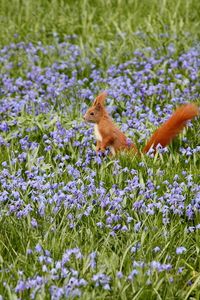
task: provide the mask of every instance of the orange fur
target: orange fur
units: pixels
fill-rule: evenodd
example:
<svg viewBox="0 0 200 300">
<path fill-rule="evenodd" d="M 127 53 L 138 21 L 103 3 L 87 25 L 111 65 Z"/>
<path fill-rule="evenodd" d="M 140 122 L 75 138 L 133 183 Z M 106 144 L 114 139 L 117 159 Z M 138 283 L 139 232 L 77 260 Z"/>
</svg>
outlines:
<svg viewBox="0 0 200 300">
<path fill-rule="evenodd" d="M 176 109 L 176 110 L 169 119 L 160 126 L 155 132 L 149 140 L 143 150 L 144 153 L 148 152 L 148 150 L 152 147 L 154 150 L 158 144 L 159 144 L 163 147 L 167 146 L 176 135 L 180 133 L 185 126 L 187 122 L 195 117 L 199 114 L 199 110 L 197 106 L 194 104 L 185 104 Z"/>
<path fill-rule="evenodd" d="M 132 143 L 128 143 L 127 138 L 123 132 L 116 126 L 104 107 L 104 101 L 108 93 L 104 92 L 97 96 L 91 108 L 90 107 L 83 118 L 88 122 L 95 123 L 95 133 L 97 140 L 96 151 L 104 151 L 108 147 L 110 148 L 112 155 L 122 150 L 133 150 L 134 153 L 138 153 L 136 146 Z M 194 104 L 186 104 L 179 107 L 169 119 L 163 124 L 158 128 L 149 140 L 143 150 L 145 154 L 152 147 L 154 150 L 158 144 L 162 145 L 163 147 L 167 146 L 176 135 L 181 132 L 188 120 L 190 120 L 199 114 L 199 108 Z"/>
</svg>

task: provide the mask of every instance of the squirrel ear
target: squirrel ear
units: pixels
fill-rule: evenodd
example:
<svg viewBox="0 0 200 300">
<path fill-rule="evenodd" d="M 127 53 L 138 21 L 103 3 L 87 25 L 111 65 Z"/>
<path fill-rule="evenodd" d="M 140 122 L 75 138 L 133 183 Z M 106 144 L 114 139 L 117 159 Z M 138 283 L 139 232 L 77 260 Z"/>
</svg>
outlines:
<svg viewBox="0 0 200 300">
<path fill-rule="evenodd" d="M 93 106 L 96 106 L 97 104 L 101 104 L 103 107 L 104 103 L 104 102 L 107 96 L 107 92 L 105 91 L 101 93 L 96 97 L 96 98 L 93 104 Z"/>
<path fill-rule="evenodd" d="M 98 104 L 95 104 L 95 110 L 100 111 L 102 109 L 102 105 L 100 103 L 96 103 Z"/>
</svg>

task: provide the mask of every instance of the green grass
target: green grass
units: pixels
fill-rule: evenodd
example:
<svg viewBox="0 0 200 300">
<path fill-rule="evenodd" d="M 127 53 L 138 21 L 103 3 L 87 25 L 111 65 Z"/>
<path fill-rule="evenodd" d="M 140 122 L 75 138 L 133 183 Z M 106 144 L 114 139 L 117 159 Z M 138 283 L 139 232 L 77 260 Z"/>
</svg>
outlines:
<svg viewBox="0 0 200 300">
<path fill-rule="evenodd" d="M 163 40 L 158 37 L 158 33 L 165 33 L 169 34 L 169 38 L 164 39 L 164 45 L 174 42 L 184 48 L 190 46 L 195 40 L 199 40 L 200 10 L 200 4 L 198 0 L 180 0 L 176 2 L 172 0 L 159 1 L 155 0 L 151 1 L 146 0 L 118 1 L 103 0 L 95 1 L 56 1 L 38 0 L 36 1 L 26 0 L 17 1 L 13 0 L 9 1 L 1 0 L 0 5 L 1 16 L 0 17 L 0 40 L 2 44 L 7 44 L 16 40 L 23 41 L 21 40 L 36 42 L 40 40 L 44 43 L 51 43 L 53 40 L 52 34 L 58 33 L 59 38 L 63 39 L 65 35 L 78 34 L 78 44 L 84 48 L 86 46 L 92 51 L 101 44 L 105 47 L 104 60 L 109 59 L 115 52 L 115 58 L 123 59 L 124 55 L 131 53 L 136 48 L 146 46 L 163 46 Z M 144 33 L 145 37 L 139 37 L 134 33 L 140 31 Z M 18 34 L 18 38 L 14 38 L 14 34 Z M 184 35 L 189 33 L 187 39 Z M 98 57 L 101 64 L 102 58 Z"/>
<path fill-rule="evenodd" d="M 54 204 L 47 204 L 45 217 L 37 215 L 39 203 L 35 202 L 35 210 L 23 218 L 17 218 L 14 214 L 6 215 L 9 203 L 1 204 L 0 219 L 0 293 L 5 299 L 30 299 L 30 290 L 18 293 L 14 289 L 18 280 L 41 275 L 50 280 L 35 294 L 34 299 L 50 299 L 49 287 L 55 284 L 61 287 L 67 283 L 68 278 L 49 279 L 49 273 L 42 270 L 42 264 L 38 260 L 39 254 L 33 251 L 32 255 L 27 254 L 27 249 L 33 249 L 38 243 L 51 252 L 52 262 L 48 265 L 48 269 L 54 269 L 57 260 L 61 259 L 66 249 L 79 247 L 83 254 L 83 260 L 72 257 L 67 266 L 79 271 L 80 278 L 84 278 L 89 282 L 80 299 L 119 299 L 123 300 L 142 299 L 199 299 L 200 276 L 199 271 L 200 262 L 199 258 L 200 246 L 199 232 L 187 233 L 187 227 L 200 224 L 200 218 L 198 210 L 193 221 L 188 220 L 187 216 L 169 215 L 170 223 L 164 226 L 160 212 L 154 215 L 142 214 L 133 209 L 133 202 L 142 200 L 137 187 L 123 198 L 123 221 L 126 217 L 125 212 L 129 214 L 133 219 L 127 232 L 118 231 L 115 236 L 111 236 L 109 228 L 101 229 L 95 225 L 100 220 L 106 224 L 106 210 L 95 204 L 91 214 L 78 219 L 78 215 L 85 210 L 60 206 L 57 212 L 53 212 Z M 87 1 L 7 0 L 0 0 L 0 42 L 2 46 L 21 41 L 56 45 L 56 40 L 63 41 L 67 35 L 77 34 L 75 41 L 83 51 L 82 61 L 90 53 L 95 64 L 104 70 L 113 63 L 119 64 L 131 58 L 134 50 L 147 47 L 158 48 L 165 56 L 167 46 L 173 42 L 176 47 L 176 56 L 199 42 L 200 4 L 199 0 L 159 1 L 154 0 L 116 1 L 105 0 Z M 133 179 L 134 175 L 129 172 L 133 169 L 137 170 L 140 183 L 146 186 L 149 178 L 158 188 L 157 192 L 159 197 L 171 190 L 164 182 L 168 180 L 172 185 L 175 174 L 179 175 L 178 184 L 185 183 L 184 189 L 186 204 L 190 203 L 199 184 L 199 171 L 200 165 L 199 152 L 187 160 L 176 151 L 182 146 L 182 136 L 186 136 L 191 149 L 199 145 L 199 121 L 195 120 L 193 127 L 186 130 L 169 148 L 170 152 L 152 159 L 146 156 L 141 158 L 122 155 L 116 159 L 104 158 L 102 165 L 98 165 L 95 161 L 91 160 L 89 170 L 83 170 L 81 166 L 76 167 L 80 174 L 79 178 L 86 187 L 90 182 L 91 169 L 95 171 L 94 184 L 98 190 L 100 181 L 105 183 L 106 193 L 116 185 L 122 190 L 127 186 L 126 181 Z M 7 161 L 10 173 L 14 175 L 18 169 L 22 169 L 22 178 L 28 179 L 26 172 L 40 165 L 40 175 L 47 174 L 49 184 L 64 182 L 66 184 L 75 179 L 67 171 L 68 162 L 64 162 L 63 173 L 59 171 L 58 163 L 55 158 L 57 154 L 70 156 L 70 164 L 74 165 L 82 156 L 78 148 L 72 146 L 73 140 L 84 140 L 84 134 L 78 134 L 66 148 L 59 148 L 52 143 L 52 152 L 44 152 L 45 145 L 43 135 L 56 130 L 56 120 L 60 121 L 64 128 L 69 129 L 73 126 L 73 119 L 80 123 L 80 100 L 76 98 L 77 104 L 69 118 L 57 103 L 54 111 L 48 114 L 33 116 L 23 112 L 17 118 L 17 125 L 14 125 L 8 134 L 4 134 L 6 141 L 10 142 L 10 149 L 1 146 L 0 163 Z M 134 260 L 148 263 L 154 260 L 167 264 L 172 264 L 173 268 L 171 272 L 160 272 L 154 271 L 148 276 L 146 267 L 140 269 L 137 279 L 128 282 L 127 277 L 133 269 L 132 264 Z M 40 128 L 35 132 L 28 133 L 30 140 L 38 143 L 38 147 L 27 151 L 28 155 L 26 163 L 12 163 L 13 158 L 22 152 L 18 142 L 19 135 L 13 139 L 13 133 L 27 135 L 26 129 L 35 127 Z M 107 274 L 112 278 L 112 287 L 110 291 L 95 287 L 91 280 L 92 276 L 99 272 Z M 31 195 L 31 186 L 24 190 L 16 187 L 25 204 L 29 203 Z M 52 56 L 41 56 L 41 66 L 49 65 L 60 58 L 58 53 Z M 93 271 L 89 266 L 88 256 L 92 251 L 97 251 L 97 267 Z M 23 68 L 15 68 L 11 71 L 13 77 L 23 76 Z M 178 246 L 186 246 L 187 252 L 179 256 L 175 255 Z M 186 176 L 183 172 L 193 175 L 192 187 L 188 187 Z M 142 222 L 142 229 L 136 232 L 132 229 L 137 222 Z M 129 250 L 139 242 L 141 248 L 134 254 Z M 74 227 L 70 229 L 69 213 L 75 217 Z M 32 216 L 38 221 L 38 227 L 33 229 L 31 222 Z M 116 275 L 116 271 L 122 271 L 125 276 L 120 281 Z M 102 55 L 96 55 L 95 48 L 103 46 Z M 86 205 L 93 205 L 93 198 L 88 196 Z M 60 99 L 66 106 L 70 105 L 70 99 Z M 160 252 L 154 254 L 153 250 L 157 245 L 161 248 Z M 148 201 L 155 204 L 156 198 L 152 195 Z M 38 157 L 44 156 L 44 163 L 38 163 Z M 185 270 L 178 275 L 178 269 L 184 265 Z M 14 64 L 19 61 L 19 57 L 13 57 Z M 148 169 L 152 169 L 153 175 L 148 175 Z M 168 35 L 162 38 L 158 35 L 165 33 Z M 12 116 L 8 116 L 8 122 L 13 121 Z M 89 75 L 89 68 L 82 77 Z M 119 174 L 113 175 L 118 166 Z M 120 107 L 118 112 L 122 113 L 124 107 Z M 159 171 L 164 171 L 164 175 L 160 176 Z M 98 191 L 94 200 L 99 199 Z M 150 106 L 155 105 L 154 98 Z M 1 185 L 1 193 L 5 189 Z M 175 280 L 171 284 L 171 277 Z M 141 160 L 145 165 L 140 165 Z M 129 171 L 123 171 L 127 167 Z"/>
</svg>

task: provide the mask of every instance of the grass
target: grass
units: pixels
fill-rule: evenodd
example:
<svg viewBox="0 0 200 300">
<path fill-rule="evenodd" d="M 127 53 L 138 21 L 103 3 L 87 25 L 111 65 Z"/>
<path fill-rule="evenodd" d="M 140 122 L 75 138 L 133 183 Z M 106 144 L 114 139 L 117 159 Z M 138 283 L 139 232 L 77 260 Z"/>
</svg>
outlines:
<svg viewBox="0 0 200 300">
<path fill-rule="evenodd" d="M 9 130 L 0 133 L 10 147 L 1 144 L 0 161 L 1 165 L 0 244 L 0 293 L 4 299 L 113 299 L 199 299 L 200 295 L 199 255 L 200 247 L 199 231 L 200 217 L 197 202 L 193 218 L 188 217 L 186 207 L 198 201 L 200 160 L 199 151 L 188 157 L 179 152 L 180 147 L 195 149 L 199 144 L 199 124 L 198 120 L 170 145 L 169 152 L 152 158 L 145 156 L 141 158 L 123 154 L 115 159 L 104 157 L 99 164 L 95 157 L 87 151 L 93 147 L 92 131 L 82 124 L 81 113 L 84 108 L 78 84 L 61 92 L 51 106 L 52 110 L 45 113 L 28 113 L 25 107 L 17 116 L 12 114 L 12 110 L 1 113 L 1 124 L 5 121 L 9 124 Z M 106 69 L 113 64 L 118 66 L 132 58 L 135 50 L 150 47 L 159 50 L 162 56 L 167 56 L 167 48 L 172 42 L 175 46 L 174 58 L 199 43 L 200 4 L 199 0 L 159 1 L 119 1 L 63 1 L 31 0 L 11 1 L 0 0 L 0 39 L 2 48 L 12 43 L 23 42 L 28 43 L 58 46 L 58 42 L 66 40 L 66 36 L 76 34 L 76 38 L 68 37 L 67 41 L 76 44 L 82 51 L 79 60 L 83 67 L 77 80 L 89 78 L 84 87 L 96 92 L 108 84 L 99 82 L 91 88 L 92 80 L 90 76 L 93 69 L 86 62 L 86 57 L 90 57 L 95 69 L 101 71 L 106 78 Z M 17 55 L 13 52 L 11 60 L 14 66 L 8 73 L 11 78 L 26 78 L 30 62 L 28 56 L 23 51 Z M 151 205 L 162 204 L 167 206 L 171 198 L 178 194 L 177 202 L 185 196 L 183 215 L 175 214 L 172 208 L 166 212 L 166 221 L 158 206 L 151 215 Z M 62 62 L 70 59 L 71 52 L 63 57 L 59 51 L 46 54 L 38 51 L 38 68 L 52 67 L 53 62 Z M 146 100 L 143 104 L 155 111 L 157 104 L 163 108 L 172 103 L 168 92 L 166 98 L 162 101 L 156 96 Z M 72 132 L 74 136 L 60 147 L 56 137 L 52 137 L 50 133 L 58 131 L 60 136 L 58 120 L 66 131 L 65 135 Z M 129 118 L 122 113 L 127 110 L 125 103 L 112 98 L 111 104 L 118 105 L 118 111 L 113 114 L 114 118 L 121 116 L 120 123 L 126 123 Z M 80 248 L 82 258 L 73 253 L 62 267 L 56 267 L 68 250 Z M 110 288 L 101 282 L 96 286 L 92 276 L 102 272 L 111 278 L 108 282 Z M 52 286 L 69 289 L 59 298 L 53 297 Z M 144 200 L 144 194 L 146 198 L 143 204 L 148 206 L 150 212 L 135 209 L 134 204 Z M 26 135 L 35 146 L 22 149 L 22 140 Z M 166 268 L 169 263 L 171 268 L 160 271 L 160 267 L 151 269 L 150 264 L 155 261 Z M 23 99 L 21 92 L 9 92 L 5 95 L 10 102 L 18 93 Z M 97 253 L 96 264 L 92 269 L 90 255 L 93 251 Z M 69 281 L 82 278 L 88 282 L 87 286 Z M 127 231 L 119 230 L 114 231 L 112 227 L 119 224 L 127 227 Z M 71 78 L 74 69 L 69 67 L 62 72 Z M 187 251 L 177 256 L 176 249 L 183 245 Z M 146 119 L 147 128 L 153 132 L 154 125 Z M 109 228 L 109 217 L 116 217 L 114 225 Z M 46 151 L 47 139 L 50 140 L 51 151 Z M 23 153 L 27 153 L 26 159 L 20 161 L 19 156 Z M 138 141 L 141 135 L 140 129 L 135 130 Z M 134 269 L 138 272 L 134 277 L 128 278 Z M 135 266 L 133 262 L 143 262 L 143 266 Z M 116 275 L 117 271 L 124 273 L 121 279 Z M 176 190 L 177 186 L 182 188 L 180 195 Z M 35 249 L 38 244 L 42 246 L 42 250 Z M 63 200 L 62 193 L 70 197 Z M 8 71 L 2 66 L 2 74 Z M 37 109 L 37 105 L 31 103 L 33 109 Z M 100 55 L 97 51 L 98 47 L 102 48 Z M 189 232 L 188 227 L 194 227 L 193 231 Z M 84 166 L 85 160 L 90 158 L 89 162 Z M 79 297 L 77 288 L 83 293 Z M 22 285 L 15 290 L 21 280 Z M 156 247 L 160 248 L 159 252 L 154 251 Z M 81 145 L 73 146 L 78 141 Z M 2 75 L 0 85 L 3 86 Z M 22 203 L 15 204 L 20 199 Z M 24 215 L 18 215 L 22 210 Z M 180 83 L 180 90 L 184 88 Z M 87 106 L 91 102 L 87 99 Z M 142 134 L 146 133 L 143 127 Z M 75 203 L 69 201 L 76 199 Z"/>
<path fill-rule="evenodd" d="M 114 51 L 116 59 L 123 59 L 124 55 L 131 53 L 135 48 L 147 46 L 157 47 L 163 45 L 163 41 L 158 37 L 158 33 L 166 33 L 170 35 L 164 41 L 165 46 L 172 42 L 177 43 L 181 48 L 189 47 L 195 40 L 199 41 L 199 16 L 200 6 L 199 1 L 195 0 L 186 1 L 180 0 L 175 3 L 171 0 L 165 1 L 150 1 L 146 0 L 140 1 L 106 1 L 102 0 L 98 1 L 30 1 L 16 1 L 12 0 L 8 2 L 4 0 L 1 0 L 0 5 L 1 16 L 0 23 L 1 24 L 0 37 L 1 43 L 6 45 L 12 41 L 16 41 L 15 34 L 19 34 L 17 40 L 22 41 L 22 40 L 34 42 L 40 40 L 44 43 L 51 43 L 53 40 L 53 34 L 57 33 L 59 38 L 63 39 L 65 35 L 78 34 L 78 44 L 83 48 L 87 47 L 92 51 L 102 43 L 105 48 L 104 57 L 99 58 L 101 64 L 103 59 L 109 61 Z M 134 32 L 141 32 L 145 34 L 140 36 L 135 35 Z M 190 33 L 188 38 L 185 44 L 185 34 Z"/>
</svg>

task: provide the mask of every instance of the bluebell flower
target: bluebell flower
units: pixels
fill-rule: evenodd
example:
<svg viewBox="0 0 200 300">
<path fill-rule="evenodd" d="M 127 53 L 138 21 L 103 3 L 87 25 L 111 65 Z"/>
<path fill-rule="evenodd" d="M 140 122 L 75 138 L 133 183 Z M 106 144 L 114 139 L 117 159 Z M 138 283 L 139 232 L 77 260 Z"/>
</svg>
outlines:
<svg viewBox="0 0 200 300">
<path fill-rule="evenodd" d="M 182 246 L 176 248 L 176 253 L 177 255 L 182 254 L 185 252 L 186 252 L 186 248 Z"/>
</svg>

